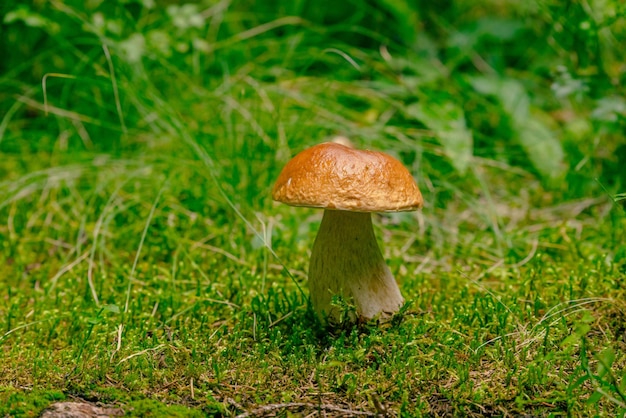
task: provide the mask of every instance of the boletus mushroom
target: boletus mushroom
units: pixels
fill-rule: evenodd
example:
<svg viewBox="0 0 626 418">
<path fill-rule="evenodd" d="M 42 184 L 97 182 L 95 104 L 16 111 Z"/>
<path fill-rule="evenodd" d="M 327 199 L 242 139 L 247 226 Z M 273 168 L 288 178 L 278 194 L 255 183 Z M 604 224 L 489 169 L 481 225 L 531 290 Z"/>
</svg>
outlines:
<svg viewBox="0 0 626 418">
<path fill-rule="evenodd" d="M 411 211 L 420 208 L 423 203 L 422 196 L 411 174 L 398 160 L 384 153 L 364 150 L 359 150 L 336 143 L 327 142 L 314 146 L 299 153 L 284 167 L 275 184 L 272 195 L 274 200 L 290 205 L 320 208 L 324 209 L 322 221 L 312 249 L 308 279 L 312 305 L 322 320 L 335 325 L 342 321 L 340 309 L 332 303 L 333 296 L 338 295 L 356 307 L 356 318 L 351 316 L 350 321 L 365 321 L 375 318 L 386 320 L 399 311 L 404 301 L 397 284 L 380 251 L 372 226 L 371 212 Z"/>
</svg>

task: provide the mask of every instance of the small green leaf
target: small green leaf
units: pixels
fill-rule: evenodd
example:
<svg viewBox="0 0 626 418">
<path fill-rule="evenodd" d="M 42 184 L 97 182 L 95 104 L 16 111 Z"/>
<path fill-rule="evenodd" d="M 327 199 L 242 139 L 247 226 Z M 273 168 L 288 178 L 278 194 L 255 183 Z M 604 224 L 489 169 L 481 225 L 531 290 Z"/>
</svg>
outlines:
<svg viewBox="0 0 626 418">
<path fill-rule="evenodd" d="M 585 310 L 582 314 L 582 317 L 580 318 L 580 322 L 584 324 L 592 324 L 596 322 L 596 318 L 593 316 L 589 310 Z M 590 327 L 585 327 L 584 330 L 585 328 L 584 334 L 580 334 L 582 335 L 586 334 L 589 331 Z"/>
<path fill-rule="evenodd" d="M 597 391 L 594 391 L 594 393 L 588 397 L 587 404 L 593 405 L 600 401 L 603 397 L 603 394 Z"/>
<path fill-rule="evenodd" d="M 544 177 L 552 179 L 556 178 L 562 174 L 565 168 L 563 163 L 564 157 L 563 149 L 559 140 L 542 122 L 536 119 L 527 119 L 524 124 L 516 126 L 519 141 L 536 170 Z"/>
<path fill-rule="evenodd" d="M 345 363 L 341 361 L 337 360 L 332 360 L 327 362 L 321 366 L 323 369 L 338 368 L 343 368 L 345 367 Z"/>
<path fill-rule="evenodd" d="M 608 347 L 596 355 L 597 360 L 599 361 L 598 365 L 597 372 L 598 377 L 603 378 L 610 370 L 614 362 L 615 358 L 615 353 L 612 347 Z"/>
<path fill-rule="evenodd" d="M 514 123 L 522 124 L 529 118 L 530 112 L 530 100 L 526 91 L 521 83 L 512 79 L 505 79 L 493 77 L 472 77 L 469 81 L 473 88 L 480 93 L 484 95 L 494 96 L 498 99 L 507 115 L 513 119 Z"/>
<path fill-rule="evenodd" d="M 570 385 L 572 389 L 582 387 L 582 385 L 590 379 L 590 378 L 587 374 L 583 374 L 585 375 L 579 377 Z"/>
<path fill-rule="evenodd" d="M 444 102 L 432 102 L 426 103 L 420 102 L 409 106 L 406 110 L 407 114 L 423 123 L 426 127 L 434 132 L 455 169 L 461 174 L 465 173 L 470 163 L 473 152 L 473 139 L 471 131 L 467 127 L 464 112 L 460 107 L 449 101 Z"/>
<path fill-rule="evenodd" d="M 523 85 L 516 80 L 491 77 L 474 77 L 469 80 L 474 89 L 482 94 L 494 96 L 498 99 L 504 111 L 511 119 L 515 137 L 524 149 L 529 159 L 537 171 L 545 178 L 554 179 L 560 176 L 564 170 L 564 152 L 560 141 L 541 120 L 531 115 L 530 99 Z"/>
<path fill-rule="evenodd" d="M 93 317 L 91 318 L 87 318 L 86 321 L 88 324 L 93 325 L 97 325 L 101 323 L 102 322 L 102 318 L 97 317 Z"/>
<path fill-rule="evenodd" d="M 585 335 L 591 330 L 591 326 L 587 323 L 581 320 L 576 326 L 575 330 L 567 337 L 561 342 L 561 347 L 567 347 L 578 344 Z"/>
<path fill-rule="evenodd" d="M 111 304 L 109 305 L 105 305 L 102 310 L 113 313 L 118 314 L 120 313 L 120 309 L 119 306 Z"/>
</svg>

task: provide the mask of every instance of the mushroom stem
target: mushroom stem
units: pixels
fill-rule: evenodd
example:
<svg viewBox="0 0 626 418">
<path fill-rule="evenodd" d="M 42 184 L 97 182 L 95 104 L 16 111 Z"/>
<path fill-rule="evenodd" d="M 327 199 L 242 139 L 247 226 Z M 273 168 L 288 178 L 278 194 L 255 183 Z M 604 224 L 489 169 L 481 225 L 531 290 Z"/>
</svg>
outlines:
<svg viewBox="0 0 626 418">
<path fill-rule="evenodd" d="M 325 210 L 319 231 L 313 245 L 309 270 L 309 284 L 312 304 L 319 315 L 330 323 L 337 323 L 340 319 L 341 310 L 331 304 L 332 296 L 338 295 L 355 304 L 359 319 L 369 320 L 379 315 L 383 320 L 398 311 L 403 303 L 403 298 L 391 272 L 385 263 L 375 237 L 370 213 L 354 212 L 335 210 Z"/>
</svg>

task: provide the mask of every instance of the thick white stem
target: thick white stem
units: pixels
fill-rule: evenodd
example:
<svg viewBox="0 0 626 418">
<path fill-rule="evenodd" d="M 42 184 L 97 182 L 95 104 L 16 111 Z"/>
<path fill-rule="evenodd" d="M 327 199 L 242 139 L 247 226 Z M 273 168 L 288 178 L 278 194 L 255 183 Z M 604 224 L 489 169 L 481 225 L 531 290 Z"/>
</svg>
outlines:
<svg viewBox="0 0 626 418">
<path fill-rule="evenodd" d="M 312 249 L 309 271 L 309 285 L 312 303 L 319 315 L 331 323 L 339 321 L 339 310 L 331 305 L 332 295 L 340 295 L 346 300 L 355 304 L 359 317 L 366 320 L 376 317 L 385 318 L 398 311 L 404 301 L 396 283 L 382 256 L 374 234 L 370 213 L 364 213 L 333 210 L 325 210 L 321 226 Z"/>
</svg>

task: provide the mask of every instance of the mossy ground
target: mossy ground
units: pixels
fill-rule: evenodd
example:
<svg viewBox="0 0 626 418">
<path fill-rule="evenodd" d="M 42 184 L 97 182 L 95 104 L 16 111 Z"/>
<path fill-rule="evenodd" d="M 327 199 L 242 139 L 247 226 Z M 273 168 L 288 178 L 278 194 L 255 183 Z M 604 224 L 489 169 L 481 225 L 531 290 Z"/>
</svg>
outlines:
<svg viewBox="0 0 626 418">
<path fill-rule="evenodd" d="M 242 1 L 156 7 L 150 2 L 54 2 L 6 3 L 1 35 L 0 92 L 0 416 L 36 416 L 55 400 L 80 399 L 121 407 L 131 416 L 210 416 L 315 414 L 413 416 L 617 415 L 626 413 L 626 218 L 624 203 L 626 155 L 621 50 L 611 41 L 625 35 L 626 24 L 618 2 L 607 2 L 603 11 L 542 1 L 526 5 L 461 2 L 447 8 L 396 1 L 366 2 L 322 10 L 304 1 L 281 7 Z M 323 328 L 309 307 L 306 279 L 310 249 L 321 218 L 320 211 L 274 204 L 270 197 L 271 185 L 286 161 L 297 151 L 338 134 L 348 135 L 358 147 L 385 151 L 399 158 L 415 176 L 427 202 L 422 212 L 375 215 L 375 234 L 408 303 L 390 324 L 371 323 L 334 330 Z M 573 46 L 553 25 L 556 21 L 580 41 Z"/>
</svg>

